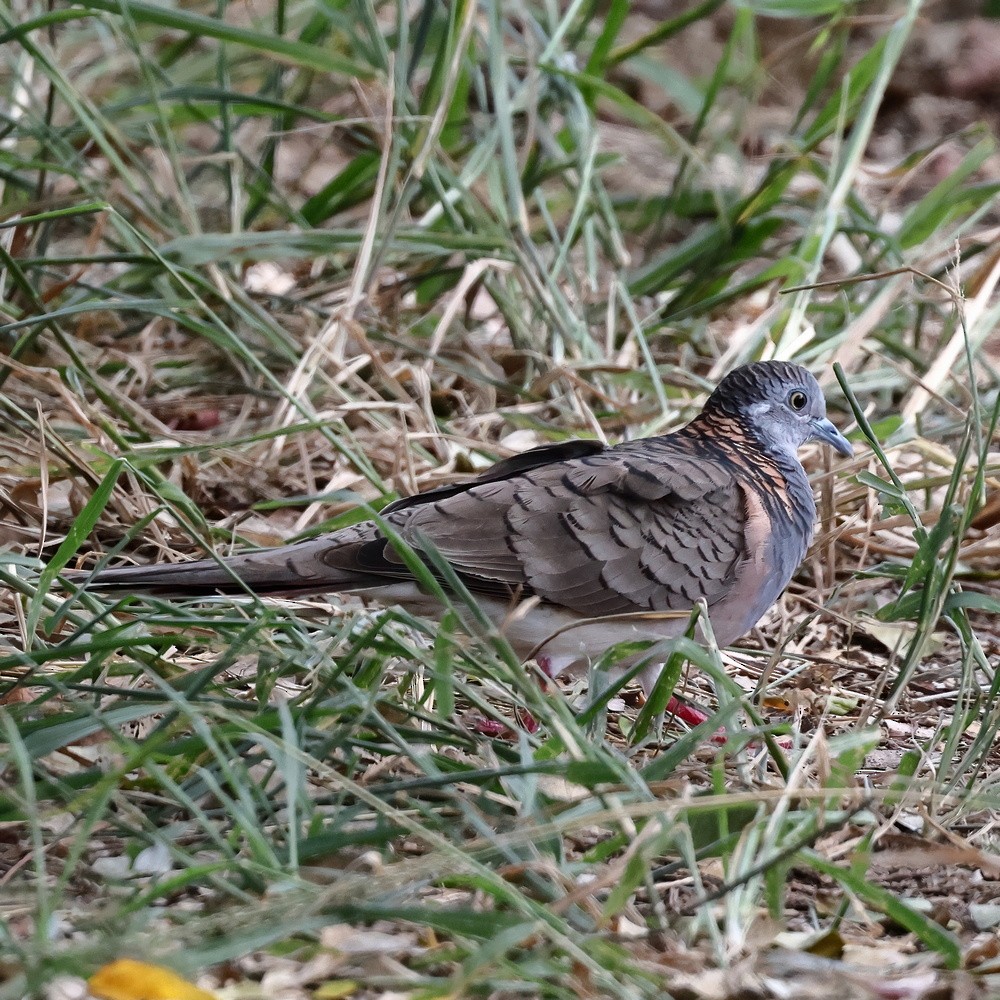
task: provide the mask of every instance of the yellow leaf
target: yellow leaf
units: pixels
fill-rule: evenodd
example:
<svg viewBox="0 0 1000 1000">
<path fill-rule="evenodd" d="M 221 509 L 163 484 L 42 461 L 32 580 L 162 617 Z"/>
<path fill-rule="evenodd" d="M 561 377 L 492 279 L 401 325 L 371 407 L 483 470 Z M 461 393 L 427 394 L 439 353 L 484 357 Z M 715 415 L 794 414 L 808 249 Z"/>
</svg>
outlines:
<svg viewBox="0 0 1000 1000">
<path fill-rule="evenodd" d="M 167 968 L 130 959 L 120 959 L 102 967 L 88 981 L 89 992 L 101 1000 L 216 1000 L 214 995 L 191 984 Z"/>
<path fill-rule="evenodd" d="M 359 983 L 351 980 L 329 980 L 318 987 L 313 994 L 314 1000 L 342 1000 L 352 995 L 360 988 Z"/>
</svg>

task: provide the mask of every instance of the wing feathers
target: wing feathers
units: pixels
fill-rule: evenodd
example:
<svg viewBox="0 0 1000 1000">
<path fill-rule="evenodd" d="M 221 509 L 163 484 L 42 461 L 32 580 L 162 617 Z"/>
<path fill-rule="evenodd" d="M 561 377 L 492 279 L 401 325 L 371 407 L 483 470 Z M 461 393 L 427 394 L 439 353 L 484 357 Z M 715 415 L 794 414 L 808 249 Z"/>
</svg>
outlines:
<svg viewBox="0 0 1000 1000">
<path fill-rule="evenodd" d="M 725 591 L 746 551 L 744 506 L 740 489 L 729 469 L 660 445 L 642 455 L 626 447 L 531 471 L 507 481 L 479 485 L 430 506 L 412 508 L 401 531 L 408 540 L 426 536 L 475 589 L 476 580 L 492 584 L 502 582 L 589 616 L 633 611 L 686 609 L 700 597 L 711 603 Z"/>
<path fill-rule="evenodd" d="M 711 603 L 725 593 L 747 552 L 745 501 L 730 467 L 692 452 L 685 440 L 673 435 L 606 449 L 594 442 L 573 442 L 541 449 L 499 464 L 471 484 L 450 486 L 392 504 L 383 511 L 384 520 L 416 551 L 430 543 L 453 566 L 472 591 L 491 595 L 534 595 L 588 617 L 642 610 L 685 610 L 700 597 Z M 323 537 L 281 548 L 243 554 L 225 560 L 230 572 L 211 559 L 173 566 L 133 567 L 99 573 L 97 585 L 203 593 L 240 590 L 232 574 L 260 593 L 363 589 L 410 577 L 403 561 L 375 522 L 365 522 Z"/>
</svg>

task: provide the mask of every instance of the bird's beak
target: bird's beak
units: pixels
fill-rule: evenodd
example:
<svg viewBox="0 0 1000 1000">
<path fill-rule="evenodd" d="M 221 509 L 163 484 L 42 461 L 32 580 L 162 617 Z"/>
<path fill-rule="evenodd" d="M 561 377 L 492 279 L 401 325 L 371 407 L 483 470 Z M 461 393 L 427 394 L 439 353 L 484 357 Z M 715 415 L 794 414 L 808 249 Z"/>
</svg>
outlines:
<svg viewBox="0 0 1000 1000">
<path fill-rule="evenodd" d="M 818 418 L 813 421 L 811 438 L 830 445 L 841 455 L 845 457 L 853 457 L 854 450 L 851 444 L 828 418 Z"/>
</svg>

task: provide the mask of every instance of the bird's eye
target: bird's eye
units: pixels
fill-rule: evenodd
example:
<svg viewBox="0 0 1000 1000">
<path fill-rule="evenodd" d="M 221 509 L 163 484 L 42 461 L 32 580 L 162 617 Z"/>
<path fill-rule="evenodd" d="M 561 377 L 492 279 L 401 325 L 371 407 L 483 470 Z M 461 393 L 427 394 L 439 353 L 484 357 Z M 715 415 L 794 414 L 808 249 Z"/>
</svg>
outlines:
<svg viewBox="0 0 1000 1000">
<path fill-rule="evenodd" d="M 788 403 L 791 408 L 796 411 L 800 411 L 804 409 L 808 401 L 805 393 L 800 390 L 793 390 L 788 397 Z"/>
</svg>

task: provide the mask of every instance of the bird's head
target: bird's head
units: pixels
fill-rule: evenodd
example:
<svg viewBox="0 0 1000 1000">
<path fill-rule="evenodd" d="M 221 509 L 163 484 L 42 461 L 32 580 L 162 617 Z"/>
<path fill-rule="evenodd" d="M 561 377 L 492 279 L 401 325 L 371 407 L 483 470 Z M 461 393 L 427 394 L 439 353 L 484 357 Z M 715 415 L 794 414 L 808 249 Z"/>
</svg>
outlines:
<svg viewBox="0 0 1000 1000">
<path fill-rule="evenodd" d="M 853 447 L 826 415 L 826 404 L 819 385 L 811 373 L 797 364 L 781 361 L 763 361 L 740 366 L 725 376 L 705 404 L 705 413 L 717 412 L 739 417 L 761 443 L 793 455 L 801 445 L 813 440 L 828 444 L 845 457 L 853 457 Z"/>
</svg>

